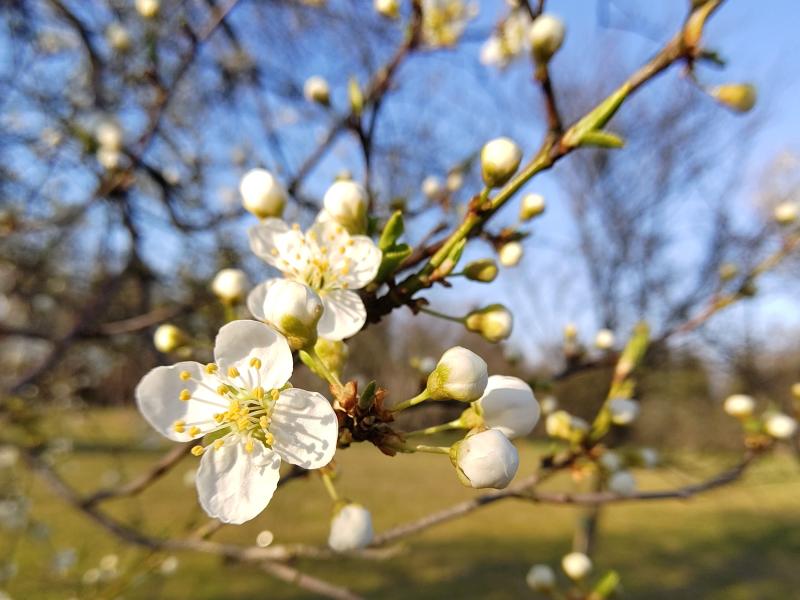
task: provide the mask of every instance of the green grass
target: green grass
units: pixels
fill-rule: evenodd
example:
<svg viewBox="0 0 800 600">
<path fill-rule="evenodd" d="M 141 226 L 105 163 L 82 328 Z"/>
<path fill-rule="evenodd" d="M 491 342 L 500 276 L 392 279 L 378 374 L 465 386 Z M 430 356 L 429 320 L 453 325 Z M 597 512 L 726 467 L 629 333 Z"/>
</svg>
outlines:
<svg viewBox="0 0 800 600">
<path fill-rule="evenodd" d="M 761 462 L 737 484 L 688 501 L 664 501 L 607 507 L 601 515 L 597 570 L 613 568 L 621 573 L 627 599 L 789 599 L 800 589 L 800 474 L 793 459 L 784 453 Z M 372 598 L 535 598 L 524 585 L 525 572 L 536 561 L 555 565 L 568 548 L 579 509 L 509 500 L 484 508 L 469 517 L 441 525 L 404 541 L 397 556 L 383 561 L 344 558 L 325 561 L 298 560 L 296 567 Z M 182 552 L 178 572 L 168 577 L 142 573 L 142 567 L 151 568 L 162 558 L 123 544 L 54 497 L 41 481 L 18 468 L 17 485 L 32 498 L 32 518 L 49 526 L 49 536 L 22 535 L 0 530 L 0 556 L 16 561 L 18 574 L 3 586 L 13 598 L 191 598 L 195 599 L 306 598 L 308 593 L 274 580 L 252 567 L 230 564 L 218 558 Z M 472 496 L 476 493 L 461 487 L 445 457 L 435 455 L 383 456 L 372 446 L 354 446 L 336 457 L 342 474 L 337 483 L 341 493 L 370 507 L 378 531 Z M 167 445 L 144 450 L 140 441 L 147 429 L 133 412 L 109 412 L 58 422 L 58 433 L 76 438 L 76 451 L 60 460 L 59 472 L 76 487 L 87 492 L 98 488 L 114 469 L 126 479 L 145 469 Z M 278 491 L 267 511 L 246 526 L 222 528 L 214 540 L 252 544 L 258 531 L 270 529 L 277 543 L 325 544 L 330 504 L 319 479 L 293 481 Z M 176 469 L 136 499 L 105 503 L 108 512 L 155 535 L 178 535 L 204 521 L 192 488 L 183 483 L 184 474 L 195 467 L 197 458 L 187 457 Z M 80 585 L 80 576 L 105 554 L 119 553 L 123 572 L 117 579 L 95 586 Z M 684 468 L 669 467 L 636 474 L 643 488 L 673 487 L 689 481 Z M 70 547 L 78 551 L 78 564 L 67 576 L 55 576 L 50 567 L 54 550 Z M 520 473 L 531 472 L 544 445 L 535 443 L 522 443 Z M 733 460 L 734 456 L 703 457 L 692 476 L 708 474 Z M 679 456 L 680 465 L 697 464 L 698 456 Z M 564 477 L 550 485 L 573 485 Z"/>
</svg>

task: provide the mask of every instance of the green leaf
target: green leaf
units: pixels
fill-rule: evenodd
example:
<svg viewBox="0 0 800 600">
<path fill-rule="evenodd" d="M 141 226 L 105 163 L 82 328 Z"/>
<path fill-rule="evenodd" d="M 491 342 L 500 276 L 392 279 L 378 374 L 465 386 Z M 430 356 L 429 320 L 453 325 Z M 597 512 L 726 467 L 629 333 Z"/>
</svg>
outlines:
<svg viewBox="0 0 800 600">
<path fill-rule="evenodd" d="M 374 401 L 375 392 L 377 388 L 376 381 L 372 380 L 367 385 L 360 396 L 358 403 L 359 408 L 363 410 L 368 410 Z"/>
<path fill-rule="evenodd" d="M 612 132 L 601 130 L 596 131 L 591 131 L 586 133 L 581 140 L 581 146 L 593 146 L 607 148 L 620 148 L 624 146 L 625 142 L 620 136 Z"/>
<path fill-rule="evenodd" d="M 610 95 L 599 105 L 576 123 L 570 127 L 563 137 L 563 142 L 566 146 L 573 147 L 579 147 L 587 133 L 594 132 L 602 129 L 613 116 L 619 108 L 630 92 L 630 84 L 626 83 Z"/>
<path fill-rule="evenodd" d="M 385 251 L 396 246 L 397 240 L 404 234 L 404 221 L 402 212 L 398 210 L 393 213 L 384 227 L 379 240 L 379 248 L 384 251 Z"/>
<path fill-rule="evenodd" d="M 400 244 L 383 252 L 383 258 L 377 275 L 375 281 L 379 283 L 384 281 L 392 275 L 406 258 L 411 255 L 412 251 L 411 247 L 406 244 Z"/>
<path fill-rule="evenodd" d="M 595 586 L 589 598 L 592 600 L 604 600 L 610 597 L 618 588 L 621 580 L 619 574 L 615 571 L 612 570 L 604 574 Z"/>
</svg>

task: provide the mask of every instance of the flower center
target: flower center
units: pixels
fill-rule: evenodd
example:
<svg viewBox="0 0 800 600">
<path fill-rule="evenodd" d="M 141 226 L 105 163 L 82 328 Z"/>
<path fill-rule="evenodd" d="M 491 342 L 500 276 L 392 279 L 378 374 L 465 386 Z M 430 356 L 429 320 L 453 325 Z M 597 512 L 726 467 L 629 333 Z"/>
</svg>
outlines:
<svg viewBox="0 0 800 600">
<path fill-rule="evenodd" d="M 223 374 L 215 363 L 207 364 L 204 372 L 215 377 L 218 384 L 214 389 L 205 381 L 194 379 L 200 388 L 212 393 L 212 397 L 193 395 L 188 388 L 181 390 L 178 400 L 205 403 L 221 409 L 213 414 L 213 418 L 194 422 L 174 421 L 173 430 L 178 433 L 188 432 L 192 437 L 209 436 L 205 445 L 200 444 L 192 448 L 192 454 L 200 457 L 210 445 L 217 450 L 223 447 L 228 440 L 242 442 L 247 453 L 253 452 L 256 443 L 260 443 L 269 449 L 274 442 L 274 436 L 269 432 L 273 410 L 280 395 L 280 390 L 276 388 L 267 391 L 260 384 L 261 360 L 252 357 L 246 377 L 235 367 L 230 368 Z M 193 379 L 189 371 L 182 371 L 179 375 L 184 382 Z"/>
</svg>

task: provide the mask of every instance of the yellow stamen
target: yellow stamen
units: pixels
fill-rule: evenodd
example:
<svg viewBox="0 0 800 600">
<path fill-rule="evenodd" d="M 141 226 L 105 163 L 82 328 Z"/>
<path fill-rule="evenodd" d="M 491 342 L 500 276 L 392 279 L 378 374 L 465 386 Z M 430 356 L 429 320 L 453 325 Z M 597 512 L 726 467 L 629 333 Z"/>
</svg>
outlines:
<svg viewBox="0 0 800 600">
<path fill-rule="evenodd" d="M 217 393 L 221 396 L 223 396 L 227 394 L 229 390 L 228 386 L 224 384 L 222 384 L 217 387 Z"/>
<path fill-rule="evenodd" d="M 300 230 L 300 225 L 297 223 L 293 223 L 291 227 L 293 230 L 298 231 Z"/>
<path fill-rule="evenodd" d="M 265 394 L 265 390 L 261 387 L 257 387 L 253 389 L 253 395 L 256 399 L 260 401 L 264 399 Z"/>
<path fill-rule="evenodd" d="M 259 424 L 262 429 L 266 430 L 268 427 L 270 423 L 269 419 L 265 416 L 261 416 L 259 420 Z"/>
<path fill-rule="evenodd" d="M 192 447 L 191 452 L 194 456 L 201 456 L 204 452 L 205 448 L 201 445 L 197 445 L 197 446 Z"/>
<path fill-rule="evenodd" d="M 250 366 L 256 369 L 261 369 L 262 365 L 262 363 L 260 359 L 255 357 L 250 359 L 250 363 L 249 361 Z"/>
<path fill-rule="evenodd" d="M 185 431 L 185 423 L 184 421 L 178 420 L 173 425 L 173 431 L 177 433 L 184 433 Z"/>
<path fill-rule="evenodd" d="M 274 436 L 269 432 L 265 432 L 265 444 L 268 446 L 272 446 L 274 443 Z"/>
<path fill-rule="evenodd" d="M 276 248 L 272 248 L 270 251 L 270 254 L 273 256 L 278 256 L 279 253 L 277 249 Z"/>
<path fill-rule="evenodd" d="M 192 426 L 189 431 L 189 434 L 194 437 L 200 434 L 201 430 L 196 426 Z"/>
<path fill-rule="evenodd" d="M 253 438 L 249 438 L 245 444 L 245 450 L 248 454 L 253 452 L 254 448 L 254 443 L 252 439 Z"/>
<path fill-rule="evenodd" d="M 277 389 L 272 389 L 270 393 L 273 401 L 277 401 L 280 395 L 280 391 Z"/>
<path fill-rule="evenodd" d="M 207 374 L 213 374 L 217 372 L 218 368 L 218 366 L 214 363 L 210 363 L 205 366 L 205 370 Z"/>
<path fill-rule="evenodd" d="M 182 389 L 179 395 L 179 399 L 184 402 L 189 400 L 191 398 L 191 394 L 190 390 L 186 389 Z"/>
<path fill-rule="evenodd" d="M 224 440 L 220 438 L 220 439 L 215 440 L 213 445 L 215 450 L 219 450 L 224 444 Z"/>
<path fill-rule="evenodd" d="M 186 381 L 190 379 L 191 375 L 189 371 L 184 370 L 180 372 L 179 376 L 181 380 Z"/>
<path fill-rule="evenodd" d="M 239 377 L 239 372 L 237 368 L 235 367 L 229 367 L 228 370 L 228 376 L 231 378 L 235 378 Z"/>
</svg>

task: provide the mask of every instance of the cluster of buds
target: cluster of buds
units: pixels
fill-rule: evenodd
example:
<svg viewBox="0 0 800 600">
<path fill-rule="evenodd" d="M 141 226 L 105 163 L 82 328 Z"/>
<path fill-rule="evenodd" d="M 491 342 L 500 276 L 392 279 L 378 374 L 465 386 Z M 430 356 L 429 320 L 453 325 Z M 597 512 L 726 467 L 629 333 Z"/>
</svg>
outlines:
<svg viewBox="0 0 800 600">
<path fill-rule="evenodd" d="M 798 429 L 798 421 L 793 417 L 780 411 L 770 410 L 765 412 L 760 420 L 755 418 L 756 401 L 752 396 L 743 394 L 735 394 L 726 398 L 723 404 L 724 411 L 729 415 L 739 420 L 747 431 L 763 433 L 776 440 L 787 440 L 794 437 Z M 792 388 L 792 392 L 795 397 L 800 397 L 800 387 L 796 383 Z"/>
</svg>

